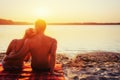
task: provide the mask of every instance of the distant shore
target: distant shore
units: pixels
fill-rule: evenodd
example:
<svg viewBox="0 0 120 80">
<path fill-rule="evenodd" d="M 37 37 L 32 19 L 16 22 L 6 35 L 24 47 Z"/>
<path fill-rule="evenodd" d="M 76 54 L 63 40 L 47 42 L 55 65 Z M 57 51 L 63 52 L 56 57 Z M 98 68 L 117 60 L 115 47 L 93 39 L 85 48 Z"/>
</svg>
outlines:
<svg viewBox="0 0 120 80">
<path fill-rule="evenodd" d="M 69 57 L 65 55 L 65 52 L 64 54 L 60 53 L 62 54 L 57 54 L 56 61 L 56 63 L 60 63 L 63 64 L 63 68 L 64 74 L 66 80 L 119 80 L 120 78 L 120 53 L 112 52 L 105 52 L 100 51 L 96 52 L 88 52 L 83 54 L 79 53 L 74 59 Z M 4 54 L 5 53 L 0 53 L 0 62 L 2 58 L 3 58 Z"/>
<path fill-rule="evenodd" d="M 86 23 L 48 23 L 48 25 L 120 25 L 120 23 L 95 23 L 90 22 Z"/>
<path fill-rule="evenodd" d="M 46 23 L 49 25 L 120 25 L 120 22 L 113 22 L 115 23 L 111 22 L 107 23 L 107 22 L 102 23 L 92 22 L 68 22 L 66 23 L 60 22 L 56 23 Z M 33 25 L 35 23 L 21 21 L 18 22 L 17 20 L 17 22 L 12 20 L 0 19 L 0 25 Z"/>
<path fill-rule="evenodd" d="M 47 23 L 47 25 L 120 25 L 120 23 Z M 9 24 L 5 23 L 0 23 L 0 25 L 34 25 L 34 23 L 24 22 L 13 22 L 15 23 L 10 24 L 12 23 L 7 23 Z"/>
</svg>

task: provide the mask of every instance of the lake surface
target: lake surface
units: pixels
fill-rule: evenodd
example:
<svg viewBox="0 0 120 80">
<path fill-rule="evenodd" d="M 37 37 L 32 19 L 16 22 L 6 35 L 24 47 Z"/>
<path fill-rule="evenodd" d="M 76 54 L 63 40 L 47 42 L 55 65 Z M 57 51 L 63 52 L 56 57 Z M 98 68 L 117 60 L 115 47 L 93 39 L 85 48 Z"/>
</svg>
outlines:
<svg viewBox="0 0 120 80">
<path fill-rule="evenodd" d="M 45 34 L 46 34 L 53 37 L 57 39 L 58 43 L 57 53 L 78 53 L 83 52 L 96 51 L 100 50 L 101 51 L 105 51 L 120 52 L 120 25 L 48 25 Z M 18 38 L 18 39 L 23 37 L 24 33 L 27 28 L 34 27 L 34 25 L 0 25 L 0 52 L 5 52 L 7 48 L 8 45 L 12 39 Z"/>
</svg>

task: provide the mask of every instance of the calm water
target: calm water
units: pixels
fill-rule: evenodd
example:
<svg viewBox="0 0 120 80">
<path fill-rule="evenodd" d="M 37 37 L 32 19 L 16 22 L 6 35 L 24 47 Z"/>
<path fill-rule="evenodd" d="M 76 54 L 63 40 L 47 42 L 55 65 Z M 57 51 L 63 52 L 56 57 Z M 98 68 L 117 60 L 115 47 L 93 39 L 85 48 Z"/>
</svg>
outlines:
<svg viewBox="0 0 120 80">
<path fill-rule="evenodd" d="M 120 25 L 48 25 L 47 28 L 45 35 L 46 34 L 53 37 L 57 39 L 58 43 L 58 47 L 57 52 L 71 53 L 77 53 L 89 51 L 94 51 L 98 50 L 107 51 L 120 52 Z M 6 49 L 9 43 L 12 39 L 18 38 L 18 39 L 23 37 L 25 29 L 29 28 L 30 27 L 35 27 L 32 25 L 0 25 L 0 52 L 2 52 L 6 51 Z"/>
</svg>

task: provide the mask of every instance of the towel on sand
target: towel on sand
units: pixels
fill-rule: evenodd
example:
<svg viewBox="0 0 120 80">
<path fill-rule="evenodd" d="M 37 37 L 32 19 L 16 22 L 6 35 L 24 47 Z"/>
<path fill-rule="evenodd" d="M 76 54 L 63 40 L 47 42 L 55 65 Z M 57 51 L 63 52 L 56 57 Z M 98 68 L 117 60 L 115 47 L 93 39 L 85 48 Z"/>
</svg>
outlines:
<svg viewBox="0 0 120 80">
<path fill-rule="evenodd" d="M 7 72 L 9 71 L 4 71 L 1 64 L 0 65 L 0 80 L 64 80 L 63 72 L 62 67 L 62 65 L 61 64 L 57 64 L 55 65 L 55 69 L 54 70 L 55 74 L 52 74 L 48 72 L 36 72 L 38 73 L 32 72 L 32 70 L 30 64 L 31 63 L 25 63 L 24 67 L 23 65 L 23 70 L 19 72 L 17 71 L 13 71 L 9 72 L 11 71 Z"/>
</svg>

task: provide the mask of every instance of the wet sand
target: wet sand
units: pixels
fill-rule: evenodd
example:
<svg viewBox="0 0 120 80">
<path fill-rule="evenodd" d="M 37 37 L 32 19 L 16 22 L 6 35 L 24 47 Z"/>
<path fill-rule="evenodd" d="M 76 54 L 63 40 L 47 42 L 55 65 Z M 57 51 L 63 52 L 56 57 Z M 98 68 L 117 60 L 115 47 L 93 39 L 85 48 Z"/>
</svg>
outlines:
<svg viewBox="0 0 120 80">
<path fill-rule="evenodd" d="M 120 80 L 120 53 L 110 52 L 104 52 L 98 51 L 100 52 L 91 52 L 82 54 L 80 53 L 73 59 L 72 57 L 72 59 L 64 54 L 57 54 L 56 61 L 56 63 L 61 63 L 63 64 L 64 76 L 66 80 Z M 1 60 L 4 55 L 4 53 L 0 53 L 0 62 Z"/>
<path fill-rule="evenodd" d="M 70 58 L 66 56 L 61 54 L 57 55 L 57 59 L 58 61 L 56 62 L 60 63 L 59 62 L 63 64 L 64 73 L 65 77 L 66 80 L 120 80 L 120 53 L 108 52 L 88 52 L 90 53 L 81 54 L 77 55 L 75 59 L 70 59 Z"/>
</svg>

